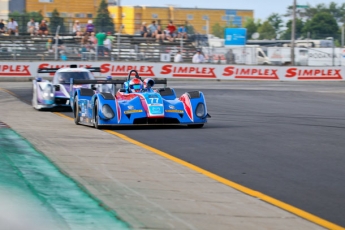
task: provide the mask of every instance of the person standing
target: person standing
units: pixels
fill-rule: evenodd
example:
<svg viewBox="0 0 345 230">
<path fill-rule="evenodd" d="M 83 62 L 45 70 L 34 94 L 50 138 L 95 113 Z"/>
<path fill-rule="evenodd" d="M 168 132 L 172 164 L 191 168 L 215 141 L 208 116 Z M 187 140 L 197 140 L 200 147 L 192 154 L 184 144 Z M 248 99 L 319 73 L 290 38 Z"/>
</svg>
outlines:
<svg viewBox="0 0 345 230">
<path fill-rule="evenodd" d="M 111 50 L 112 44 L 115 38 L 113 38 L 115 37 L 111 35 L 113 34 L 109 31 L 108 33 L 107 31 L 107 35 L 106 38 L 104 42 L 104 46 L 105 50 L 109 55 L 111 54 Z"/>
<path fill-rule="evenodd" d="M 205 59 L 203 55 L 200 50 L 199 48 L 196 53 L 193 57 L 192 62 L 195 63 L 202 63 L 206 60 Z"/>
<path fill-rule="evenodd" d="M 103 57 L 104 55 L 104 42 L 106 38 L 106 34 L 104 32 L 100 32 L 96 34 L 97 44 L 98 51 L 97 54 Z"/>
<path fill-rule="evenodd" d="M 29 22 L 27 24 L 27 31 L 31 36 L 36 35 L 36 33 L 35 22 L 33 18 L 31 18 Z"/>
<path fill-rule="evenodd" d="M 18 23 L 12 18 L 11 17 L 10 22 L 9 20 L 7 27 L 9 36 L 10 35 L 14 35 L 18 36 Z"/>
<path fill-rule="evenodd" d="M 175 63 L 182 62 L 183 62 L 183 59 L 180 51 L 179 49 L 175 55 L 174 60 Z"/>
</svg>

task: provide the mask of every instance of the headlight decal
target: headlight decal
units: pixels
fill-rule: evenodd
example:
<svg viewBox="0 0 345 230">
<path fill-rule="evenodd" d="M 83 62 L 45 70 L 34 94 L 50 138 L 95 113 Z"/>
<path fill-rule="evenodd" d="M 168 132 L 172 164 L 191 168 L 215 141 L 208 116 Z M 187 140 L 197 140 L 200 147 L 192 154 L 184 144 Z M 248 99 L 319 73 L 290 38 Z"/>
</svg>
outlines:
<svg viewBox="0 0 345 230">
<path fill-rule="evenodd" d="M 202 118 L 206 117 L 205 116 L 205 110 L 206 112 L 205 107 L 206 106 L 202 103 L 199 103 L 196 108 L 195 112 L 197 117 Z"/>
<path fill-rule="evenodd" d="M 112 119 L 114 116 L 115 115 L 113 111 L 109 105 L 106 104 L 102 106 L 102 113 L 106 119 Z"/>
</svg>

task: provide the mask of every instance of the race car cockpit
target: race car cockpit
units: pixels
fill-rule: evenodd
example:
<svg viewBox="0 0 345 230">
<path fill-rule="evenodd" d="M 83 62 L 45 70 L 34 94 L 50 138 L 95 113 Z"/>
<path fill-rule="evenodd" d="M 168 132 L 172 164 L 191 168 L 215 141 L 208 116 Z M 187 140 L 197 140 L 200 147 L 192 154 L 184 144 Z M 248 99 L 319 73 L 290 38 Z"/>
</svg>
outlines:
<svg viewBox="0 0 345 230">
<path fill-rule="evenodd" d="M 92 75 L 88 72 L 80 71 L 82 72 L 59 72 L 57 77 L 60 84 L 65 83 L 69 83 L 71 78 L 75 80 L 89 80 L 93 79 Z"/>
</svg>

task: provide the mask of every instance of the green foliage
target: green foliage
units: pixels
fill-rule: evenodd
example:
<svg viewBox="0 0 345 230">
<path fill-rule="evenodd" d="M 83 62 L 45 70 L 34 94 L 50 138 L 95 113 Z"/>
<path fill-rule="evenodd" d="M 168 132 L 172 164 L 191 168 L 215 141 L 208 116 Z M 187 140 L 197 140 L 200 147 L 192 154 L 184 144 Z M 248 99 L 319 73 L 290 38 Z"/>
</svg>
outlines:
<svg viewBox="0 0 345 230">
<path fill-rule="evenodd" d="M 295 34 L 296 35 L 295 39 L 296 39 L 303 36 L 306 37 L 307 37 L 307 33 L 303 33 L 302 31 L 304 27 L 304 22 L 300 19 L 296 19 L 296 23 Z M 286 24 L 287 29 L 283 32 L 280 38 L 280 39 L 285 40 L 290 40 L 291 38 L 292 24 L 292 20 L 289 20 Z"/>
<path fill-rule="evenodd" d="M 318 39 L 324 39 L 327 37 L 332 37 L 336 36 L 339 32 L 339 28 L 337 23 L 334 17 L 328 12 L 321 12 L 316 14 L 315 14 L 311 20 L 307 21 L 302 31 L 305 33 L 310 32 L 311 36 L 311 38 Z"/>
<path fill-rule="evenodd" d="M 95 28 L 97 32 L 112 32 L 112 34 L 115 30 L 114 27 L 114 23 L 112 18 L 110 16 L 107 3 L 106 4 L 105 0 L 102 0 L 100 4 L 98 9 L 96 18 L 94 24 L 95 24 Z"/>
<path fill-rule="evenodd" d="M 258 29 L 258 31 L 260 34 L 260 39 L 275 39 L 276 37 L 276 32 L 274 28 L 270 23 L 269 21 L 265 21 Z"/>
<path fill-rule="evenodd" d="M 278 35 L 280 33 L 280 29 L 282 26 L 283 22 L 282 18 L 279 14 L 275 13 L 273 13 L 267 18 L 268 22 L 272 25 L 275 30 L 275 33 Z"/>
<path fill-rule="evenodd" d="M 64 18 L 60 17 L 60 15 L 57 9 L 54 9 L 52 13 L 52 17 L 50 18 L 49 29 L 50 27 L 50 32 L 51 34 L 55 34 L 58 27 L 59 26 L 60 26 L 59 33 L 65 33 L 66 31 L 66 29 L 64 25 Z"/>
<path fill-rule="evenodd" d="M 247 41 L 249 38 L 250 40 L 253 33 L 257 32 L 257 31 L 261 24 L 260 20 L 259 19 L 256 23 L 255 20 L 252 18 L 248 18 L 245 23 L 243 27 L 247 29 Z"/>
<path fill-rule="evenodd" d="M 237 28 L 237 26 L 236 26 L 231 23 L 230 23 L 227 25 L 223 26 L 218 23 L 214 24 L 211 28 L 212 30 L 212 34 L 217 37 L 222 38 L 224 38 L 225 29 L 228 28 Z"/>
</svg>

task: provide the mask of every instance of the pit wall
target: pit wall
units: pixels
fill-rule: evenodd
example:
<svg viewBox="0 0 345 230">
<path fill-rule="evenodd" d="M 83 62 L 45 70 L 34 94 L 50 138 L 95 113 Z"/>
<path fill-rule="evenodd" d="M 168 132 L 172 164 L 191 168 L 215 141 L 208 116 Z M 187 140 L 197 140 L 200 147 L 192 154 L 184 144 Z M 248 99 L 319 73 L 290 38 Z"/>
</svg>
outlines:
<svg viewBox="0 0 345 230">
<path fill-rule="evenodd" d="M 141 77 L 184 79 L 211 79 L 234 80 L 260 80 L 293 81 L 343 81 L 345 76 L 345 67 L 338 66 L 332 67 L 311 67 L 289 66 L 267 66 L 223 65 L 197 64 L 158 63 L 147 62 L 56 62 L 51 62 L 44 61 L 40 62 L 26 62 L 0 63 L 0 80 L 5 81 L 9 79 L 19 80 L 21 78 L 31 78 L 36 77 L 38 68 L 54 68 L 67 67 L 71 64 L 76 64 L 80 67 L 101 67 L 101 73 L 96 73 L 93 75 L 103 77 L 109 76 L 116 77 L 126 77 L 129 70 L 136 69 Z M 45 74 L 40 74 L 39 77 L 50 77 L 53 75 Z"/>
</svg>

